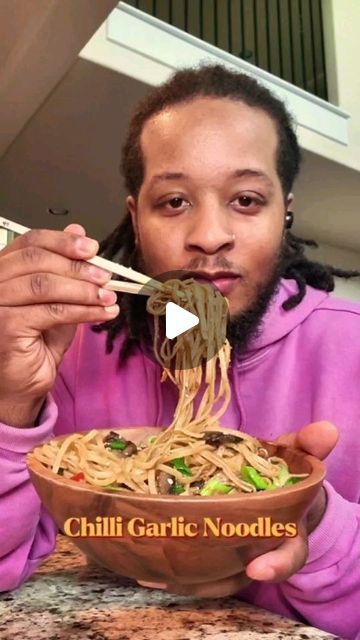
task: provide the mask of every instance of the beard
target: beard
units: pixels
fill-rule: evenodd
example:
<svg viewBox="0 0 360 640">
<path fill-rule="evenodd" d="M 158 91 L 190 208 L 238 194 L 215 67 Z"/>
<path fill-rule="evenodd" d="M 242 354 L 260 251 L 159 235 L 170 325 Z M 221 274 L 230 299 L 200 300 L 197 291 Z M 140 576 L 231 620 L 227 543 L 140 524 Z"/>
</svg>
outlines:
<svg viewBox="0 0 360 640">
<path fill-rule="evenodd" d="M 266 268 L 267 278 L 261 282 L 255 285 L 254 300 L 246 309 L 230 317 L 227 327 L 226 335 L 236 356 L 240 357 L 246 353 L 250 343 L 260 335 L 262 330 L 262 322 L 267 311 L 278 291 L 286 257 L 286 251 L 285 242 L 282 242 L 272 261 L 271 266 Z M 146 302 L 142 296 L 130 296 L 128 300 L 133 309 L 128 316 L 128 323 L 130 334 L 135 335 L 139 332 L 133 331 L 133 326 L 135 316 L 146 315 Z M 145 273 L 149 272 L 148 266 L 143 259 L 141 252 L 137 250 L 132 254 L 129 266 L 138 271 Z M 193 261 L 184 272 L 203 266 Z M 146 330 L 142 335 L 145 340 L 150 338 L 150 334 Z M 218 266 L 226 266 L 226 259 L 220 259 Z M 180 277 L 174 273 L 173 277 Z M 168 278 L 172 277 L 170 271 Z"/>
<path fill-rule="evenodd" d="M 261 335 L 262 328 L 262 322 L 264 317 L 279 289 L 280 285 L 281 275 L 280 256 L 268 279 L 256 287 L 256 297 L 254 303 L 250 305 L 247 309 L 231 317 L 227 327 L 227 337 L 233 350 L 238 357 L 244 355 L 248 349 L 250 343 Z"/>
</svg>

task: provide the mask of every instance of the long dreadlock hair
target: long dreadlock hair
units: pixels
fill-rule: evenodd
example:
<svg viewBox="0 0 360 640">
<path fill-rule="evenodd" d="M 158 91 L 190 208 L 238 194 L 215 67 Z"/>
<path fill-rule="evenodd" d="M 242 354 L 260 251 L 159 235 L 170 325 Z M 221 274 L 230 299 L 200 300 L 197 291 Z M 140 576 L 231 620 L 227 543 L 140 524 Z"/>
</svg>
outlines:
<svg viewBox="0 0 360 640">
<path fill-rule="evenodd" d="M 141 133 L 146 122 L 152 117 L 169 107 L 177 104 L 189 102 L 198 97 L 225 98 L 235 100 L 265 111 L 276 125 L 279 140 L 276 159 L 277 171 L 281 184 L 285 202 L 299 171 L 301 160 L 301 152 L 294 129 L 294 123 L 284 104 L 253 78 L 245 74 L 232 71 L 220 65 L 204 65 L 194 69 L 185 69 L 178 71 L 165 83 L 151 91 L 144 100 L 140 102 L 130 121 L 127 138 L 122 151 L 121 170 L 128 193 L 137 199 L 144 177 L 144 159 L 141 147 Z M 302 301 L 306 293 L 306 285 L 329 292 L 334 289 L 334 276 L 348 278 L 360 276 L 360 271 L 346 271 L 308 259 L 305 255 L 305 246 L 318 247 L 317 242 L 298 237 L 287 230 L 281 265 L 281 277 L 296 280 L 299 291 L 286 300 L 282 305 L 285 310 L 293 309 Z M 106 350 L 109 354 L 113 349 L 115 338 L 123 329 L 127 329 L 127 337 L 123 343 L 119 355 L 119 361 L 123 361 L 142 340 L 150 340 L 149 326 L 146 320 L 144 296 L 118 294 L 121 306 L 121 313 L 117 318 L 93 327 L 96 332 L 107 331 Z M 139 268 L 133 227 L 129 211 L 126 216 L 110 235 L 100 243 L 100 254 L 109 260 L 121 259 L 121 263 L 135 269 Z"/>
</svg>

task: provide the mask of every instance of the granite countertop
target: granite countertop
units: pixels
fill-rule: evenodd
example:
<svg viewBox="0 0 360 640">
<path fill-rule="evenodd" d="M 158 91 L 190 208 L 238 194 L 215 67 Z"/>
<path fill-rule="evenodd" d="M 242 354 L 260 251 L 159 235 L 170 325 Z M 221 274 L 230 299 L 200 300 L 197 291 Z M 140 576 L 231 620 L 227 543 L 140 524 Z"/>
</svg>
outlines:
<svg viewBox="0 0 360 640">
<path fill-rule="evenodd" d="M 0 595 L 0 640 L 11 640 L 15 638 L 37 640 L 186 640 L 257 640 L 265 637 L 269 640 L 332 640 L 335 636 L 289 620 L 231 598 L 219 600 L 195 600 L 188 597 L 172 595 L 162 591 L 142 588 L 99 567 L 87 564 L 85 556 L 64 536 L 59 536 L 55 552 L 39 569 L 29 581 L 18 590 Z"/>
</svg>

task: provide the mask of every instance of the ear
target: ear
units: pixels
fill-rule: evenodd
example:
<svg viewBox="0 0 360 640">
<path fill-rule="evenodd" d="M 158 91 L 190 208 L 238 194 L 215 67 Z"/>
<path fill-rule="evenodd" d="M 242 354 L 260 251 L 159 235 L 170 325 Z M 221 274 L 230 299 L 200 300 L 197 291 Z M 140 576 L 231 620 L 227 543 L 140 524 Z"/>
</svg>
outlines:
<svg viewBox="0 0 360 640">
<path fill-rule="evenodd" d="M 293 208 L 292 206 L 294 202 L 294 197 L 293 193 L 289 193 L 286 199 L 285 207 L 284 226 L 283 233 L 285 238 L 285 236 L 287 231 L 292 227 L 294 220 L 294 214 L 292 210 Z"/>
<path fill-rule="evenodd" d="M 286 209 L 289 210 L 289 209 L 294 203 L 295 197 L 294 199 L 294 194 L 291 192 L 290 192 L 287 197 L 286 204 Z"/>
<path fill-rule="evenodd" d="M 133 196 L 129 196 L 126 198 L 126 202 L 127 208 L 131 216 L 133 228 L 134 229 L 135 239 L 136 244 L 138 244 L 138 234 L 137 213 L 137 204 L 135 199 Z"/>
</svg>

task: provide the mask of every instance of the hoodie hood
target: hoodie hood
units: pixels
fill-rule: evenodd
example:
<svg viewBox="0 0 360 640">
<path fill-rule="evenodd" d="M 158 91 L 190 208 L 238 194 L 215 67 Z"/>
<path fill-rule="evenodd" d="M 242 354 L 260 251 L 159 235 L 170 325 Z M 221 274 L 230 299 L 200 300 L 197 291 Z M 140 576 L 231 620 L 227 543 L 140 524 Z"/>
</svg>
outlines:
<svg viewBox="0 0 360 640">
<path fill-rule="evenodd" d="M 287 280 L 281 279 L 279 288 L 263 318 L 258 335 L 251 341 L 247 351 L 247 355 L 240 360 L 246 360 L 254 355 L 255 352 L 271 345 L 284 337 L 305 320 L 312 312 L 317 307 L 323 303 L 323 301 L 329 297 L 329 293 L 309 286 L 306 287 L 306 294 L 301 302 L 294 308 L 287 311 L 282 308 L 282 304 L 289 298 L 298 293 L 298 286 L 295 280 L 291 279 Z"/>
</svg>

